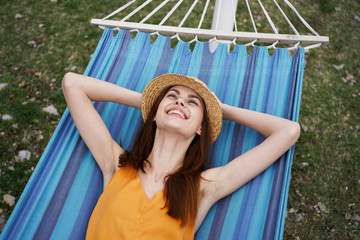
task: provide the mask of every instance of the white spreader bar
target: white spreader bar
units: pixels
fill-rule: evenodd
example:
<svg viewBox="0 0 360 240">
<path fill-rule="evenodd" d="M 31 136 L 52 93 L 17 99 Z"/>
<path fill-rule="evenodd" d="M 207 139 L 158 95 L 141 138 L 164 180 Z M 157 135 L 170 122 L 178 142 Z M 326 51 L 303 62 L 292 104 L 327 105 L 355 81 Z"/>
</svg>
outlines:
<svg viewBox="0 0 360 240">
<path fill-rule="evenodd" d="M 170 26 L 166 26 L 149 24 L 115 21 L 113 20 L 91 19 L 91 26 L 96 27 L 101 27 L 118 28 L 126 30 L 137 30 L 148 33 L 158 32 L 160 34 L 166 36 L 172 36 L 176 34 L 181 37 L 207 39 L 213 39 L 215 36 L 217 40 L 224 40 L 246 42 L 257 40 L 257 42 L 272 43 L 279 41 L 278 44 L 295 44 L 300 42 L 302 46 L 306 46 L 316 44 L 328 44 L 329 40 L 329 37 L 325 36 L 294 35 L 250 32 L 234 32 L 205 29 L 190 28 Z"/>
</svg>

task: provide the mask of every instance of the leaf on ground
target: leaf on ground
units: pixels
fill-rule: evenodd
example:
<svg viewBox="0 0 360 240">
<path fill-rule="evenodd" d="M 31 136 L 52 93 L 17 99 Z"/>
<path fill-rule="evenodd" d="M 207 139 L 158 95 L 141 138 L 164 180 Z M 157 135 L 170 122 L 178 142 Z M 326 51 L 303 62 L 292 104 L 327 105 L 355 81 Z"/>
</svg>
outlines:
<svg viewBox="0 0 360 240">
<path fill-rule="evenodd" d="M 19 151 L 17 156 L 15 156 L 15 160 L 18 161 L 29 160 L 31 156 L 31 152 L 27 150 L 23 150 Z"/>
<path fill-rule="evenodd" d="M 42 108 L 42 111 L 55 115 L 58 115 L 58 112 L 56 108 L 55 108 L 52 104 L 44 108 Z"/>
<path fill-rule="evenodd" d="M 15 197 L 9 194 L 5 194 L 3 197 L 4 202 L 6 203 L 11 207 L 15 205 Z"/>
<path fill-rule="evenodd" d="M 2 114 L 2 120 L 5 120 L 3 121 L 8 120 L 12 120 L 13 117 L 12 116 L 8 114 L 4 114 L 3 116 Z"/>
<path fill-rule="evenodd" d="M 4 89 L 7 85 L 8 87 L 8 84 L 6 83 L 0 83 L 0 90 Z"/>
</svg>

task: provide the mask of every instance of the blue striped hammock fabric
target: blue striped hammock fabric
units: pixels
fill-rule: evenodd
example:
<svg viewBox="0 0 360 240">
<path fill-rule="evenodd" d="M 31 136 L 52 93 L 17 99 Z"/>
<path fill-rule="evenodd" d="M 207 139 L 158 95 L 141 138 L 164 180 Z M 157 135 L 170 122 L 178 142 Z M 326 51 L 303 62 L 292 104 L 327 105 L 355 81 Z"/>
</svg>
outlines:
<svg viewBox="0 0 360 240">
<path fill-rule="evenodd" d="M 154 43 L 150 43 L 150 35 L 139 31 L 133 40 L 128 31 L 120 30 L 115 37 L 112 29 L 105 29 L 101 38 L 84 74 L 110 82 L 142 93 L 147 83 L 155 77 L 165 73 L 178 73 L 197 77 L 206 83 L 222 102 L 244 108 L 267 113 L 296 121 L 298 120 L 304 65 L 304 49 L 299 47 L 292 58 L 286 49 L 277 48 L 274 54 L 270 56 L 266 47 L 254 47 L 252 54 L 247 54 L 245 45 L 236 45 L 231 54 L 227 53 L 227 45 L 220 43 L 215 52 L 209 52 L 209 42 L 197 42 L 193 52 L 189 47 L 189 43 L 180 41 L 175 48 L 170 48 L 170 38 L 159 35 Z M 84 239 L 89 218 L 94 207 L 102 191 L 102 175 L 92 156 L 77 132 L 68 110 L 66 109 L 57 127 L 2 233 L 0 239 Z M 265 171 L 233 194 L 221 200 L 212 207 L 202 225 L 196 234 L 195 239 L 282 239 L 285 217 L 291 165 L 294 148 L 292 148 Z M 229 121 L 224 121 L 220 136 L 210 150 L 208 166 L 213 167 L 222 165 L 265 140 L 261 135 L 250 129 Z M 114 103 L 95 102 L 95 107 L 100 114 L 115 140 L 122 143 L 125 148 L 130 148 L 143 121 L 139 110 Z"/>
</svg>

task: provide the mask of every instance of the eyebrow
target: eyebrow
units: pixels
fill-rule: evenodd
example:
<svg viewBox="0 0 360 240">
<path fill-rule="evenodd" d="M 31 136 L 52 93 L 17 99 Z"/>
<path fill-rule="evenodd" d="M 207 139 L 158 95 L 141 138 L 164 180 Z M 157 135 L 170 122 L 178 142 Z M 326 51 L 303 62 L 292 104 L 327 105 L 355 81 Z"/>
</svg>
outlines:
<svg viewBox="0 0 360 240">
<path fill-rule="evenodd" d="M 191 94 L 189 94 L 188 97 L 191 98 L 195 98 L 199 100 L 201 102 L 203 102 L 202 99 L 201 100 L 198 96 Z M 179 91 L 176 89 L 171 89 L 168 91 L 173 91 L 179 95 L 180 95 L 180 91 Z"/>
</svg>

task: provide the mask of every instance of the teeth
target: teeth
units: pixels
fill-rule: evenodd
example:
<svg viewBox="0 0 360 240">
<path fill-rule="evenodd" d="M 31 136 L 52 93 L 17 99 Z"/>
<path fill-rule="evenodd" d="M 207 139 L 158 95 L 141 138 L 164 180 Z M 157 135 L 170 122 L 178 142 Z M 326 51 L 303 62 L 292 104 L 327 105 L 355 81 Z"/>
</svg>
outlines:
<svg viewBox="0 0 360 240">
<path fill-rule="evenodd" d="M 179 115 L 183 118 L 185 118 L 185 115 L 181 112 L 178 110 L 171 110 L 167 113 L 169 114 L 173 114 L 174 113 Z"/>
</svg>

